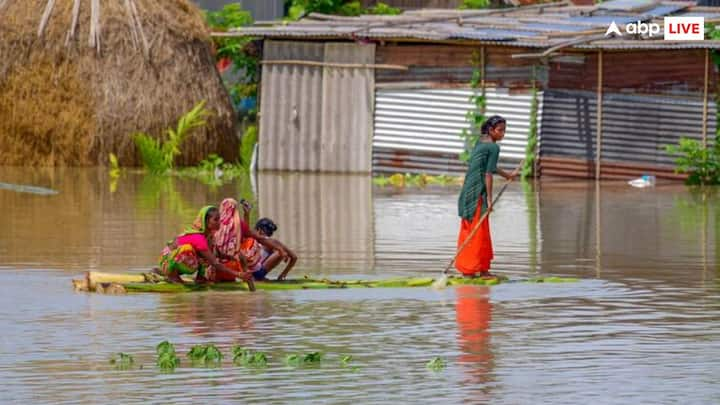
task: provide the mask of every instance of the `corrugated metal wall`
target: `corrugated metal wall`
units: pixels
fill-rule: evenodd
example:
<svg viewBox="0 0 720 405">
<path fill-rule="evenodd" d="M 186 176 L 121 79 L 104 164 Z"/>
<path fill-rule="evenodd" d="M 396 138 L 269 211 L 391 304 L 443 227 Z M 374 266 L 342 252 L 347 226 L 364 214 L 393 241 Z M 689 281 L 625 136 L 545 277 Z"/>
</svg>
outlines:
<svg viewBox="0 0 720 405">
<path fill-rule="evenodd" d="M 374 255 L 374 230 L 372 208 L 372 185 L 370 176 L 364 175 L 301 173 L 279 173 L 259 172 L 258 179 L 259 216 L 272 218 L 278 226 L 276 237 L 290 248 L 295 250 L 302 261 L 299 265 L 306 269 L 324 268 L 328 269 L 349 268 L 361 273 L 371 268 Z"/>
<path fill-rule="evenodd" d="M 443 173 L 463 173 L 467 167 L 457 157 L 465 149 L 461 135 L 463 128 L 469 128 L 465 114 L 474 107 L 469 100 L 473 90 L 467 89 L 378 89 L 376 93 L 375 122 L 373 144 L 373 171 L 378 172 Z M 501 145 L 501 162 L 511 166 L 520 161 L 525 155 L 529 125 L 531 94 L 509 94 L 506 89 L 488 89 L 486 93 L 487 99 L 487 116 L 499 114 L 508 120 L 506 135 Z M 541 117 L 542 105 L 540 101 L 538 117 Z M 541 92 L 538 100 L 542 100 Z"/>
<path fill-rule="evenodd" d="M 603 97 L 603 123 L 601 161 L 601 175 L 605 178 L 623 178 L 643 172 L 653 172 L 662 177 L 678 178 L 673 174 L 674 158 L 664 151 L 665 145 L 677 143 L 681 136 L 701 140 L 702 100 L 656 96 L 629 95 L 606 93 Z M 540 147 L 542 175 L 568 175 L 578 177 L 594 177 L 594 167 L 590 164 L 595 158 L 596 134 L 596 96 L 595 92 L 548 90 L 544 96 L 543 122 Z M 714 103 L 710 103 L 708 110 L 708 141 L 712 140 L 716 125 Z"/>
<path fill-rule="evenodd" d="M 195 0 L 195 3 L 201 8 L 209 10 L 221 10 L 226 4 L 240 3 L 243 9 L 249 11 L 255 20 L 270 20 L 281 19 L 284 15 L 284 0 Z"/>
<path fill-rule="evenodd" d="M 262 170 L 329 171 L 336 172 L 369 172 L 371 168 L 371 150 L 374 73 L 370 68 L 347 68 L 272 64 L 263 66 L 262 73 L 259 149 L 258 168 Z M 265 41 L 263 60 L 296 60 L 335 63 L 372 63 L 374 59 L 374 45 L 272 41 Z"/>
</svg>

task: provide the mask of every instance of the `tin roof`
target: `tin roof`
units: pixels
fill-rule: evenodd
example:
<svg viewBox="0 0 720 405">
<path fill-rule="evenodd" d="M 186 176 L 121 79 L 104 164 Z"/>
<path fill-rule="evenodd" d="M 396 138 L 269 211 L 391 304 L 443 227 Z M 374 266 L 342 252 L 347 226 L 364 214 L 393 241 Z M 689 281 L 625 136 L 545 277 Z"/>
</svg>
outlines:
<svg viewBox="0 0 720 405">
<path fill-rule="evenodd" d="M 720 10 L 707 7 L 695 7 L 693 2 L 661 2 L 654 0 L 612 0 L 593 6 L 573 6 L 566 2 L 541 4 L 505 9 L 465 10 L 431 9 L 409 11 L 397 16 L 372 16 L 346 17 L 317 14 L 312 14 L 299 21 L 266 23 L 233 29 L 228 32 L 213 34 L 220 36 L 246 36 L 266 38 L 331 39 L 380 39 L 434 41 L 470 41 L 485 44 L 498 44 L 507 46 L 545 48 L 566 47 L 580 49 L 667 49 L 702 48 L 720 49 L 720 41 L 699 41 L 689 42 L 663 41 L 662 34 L 652 38 L 639 36 L 607 37 L 603 35 L 613 21 L 619 26 L 639 22 L 653 22 L 662 25 L 664 16 L 704 16 L 707 22 L 720 22 Z"/>
</svg>

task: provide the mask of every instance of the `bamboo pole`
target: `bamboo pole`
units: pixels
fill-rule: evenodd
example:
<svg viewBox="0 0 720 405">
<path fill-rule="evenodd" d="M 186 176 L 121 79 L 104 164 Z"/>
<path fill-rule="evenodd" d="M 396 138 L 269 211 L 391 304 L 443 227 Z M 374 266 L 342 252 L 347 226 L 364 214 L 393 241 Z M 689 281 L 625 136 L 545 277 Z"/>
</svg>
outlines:
<svg viewBox="0 0 720 405">
<path fill-rule="evenodd" d="M 294 65 L 307 66 L 324 67 L 347 68 L 360 68 L 375 69 L 398 70 L 408 71 L 408 66 L 401 65 L 379 64 L 342 63 L 335 63 L 321 62 L 298 60 L 265 60 L 260 62 L 261 64 L 268 65 Z"/>
<path fill-rule="evenodd" d="M 702 134 L 702 139 L 703 147 L 706 148 L 707 146 L 707 135 L 708 113 L 708 104 L 709 70 L 709 49 L 705 49 L 704 81 L 703 104 Z"/>
<path fill-rule="evenodd" d="M 596 169 L 595 177 L 598 182 L 600 179 L 601 161 L 602 133 L 602 116 L 603 108 L 602 110 L 603 94 L 603 51 L 601 48 L 598 53 L 598 62 L 597 85 L 597 99 L 596 130 L 596 148 L 595 159 Z"/>
<path fill-rule="evenodd" d="M 481 49 L 480 60 L 481 87 L 481 94 L 483 98 L 483 104 L 482 108 L 481 113 L 484 116 L 486 112 L 487 101 L 486 98 L 486 47 L 482 45 Z"/>
<path fill-rule="evenodd" d="M 596 222 L 596 230 L 595 234 L 596 242 L 596 277 L 599 279 L 601 275 L 602 265 L 602 247 L 601 240 L 602 236 L 601 231 L 601 183 L 598 181 L 596 181 L 595 186 L 595 206 L 596 210 L 595 214 Z"/>
<path fill-rule="evenodd" d="M 37 34 L 38 37 L 42 37 L 50 17 L 55 4 L 55 0 L 48 0 L 45 7 L 38 29 Z"/>
<path fill-rule="evenodd" d="M 80 9 L 80 4 L 81 0 L 74 0 L 72 12 L 72 16 L 71 25 L 66 37 L 65 47 L 68 47 L 73 39 L 74 39 L 77 28 Z"/>
</svg>

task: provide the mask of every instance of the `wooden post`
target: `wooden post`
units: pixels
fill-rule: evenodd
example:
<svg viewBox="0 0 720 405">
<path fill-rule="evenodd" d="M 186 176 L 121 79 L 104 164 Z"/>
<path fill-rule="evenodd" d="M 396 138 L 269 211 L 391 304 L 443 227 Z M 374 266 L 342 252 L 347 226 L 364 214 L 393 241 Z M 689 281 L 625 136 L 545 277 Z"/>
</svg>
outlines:
<svg viewBox="0 0 720 405">
<path fill-rule="evenodd" d="M 703 105 L 702 133 L 702 139 L 703 147 L 707 148 L 707 134 L 708 112 L 708 97 L 709 75 L 709 49 L 705 49 L 705 57 L 704 80 Z"/>
<path fill-rule="evenodd" d="M 483 107 L 481 113 L 484 116 L 486 112 L 487 101 L 485 97 L 486 97 L 486 82 L 485 78 L 486 72 L 486 49 L 483 45 L 481 48 L 480 60 L 481 88 L 481 94 L 483 98 L 484 102 Z"/>
<path fill-rule="evenodd" d="M 601 166 L 600 162 L 601 158 L 602 134 L 602 116 L 603 108 L 602 110 L 603 94 L 603 51 L 601 48 L 598 53 L 598 63 L 597 84 L 596 129 L 596 146 L 595 157 L 596 171 L 595 176 L 596 180 L 600 180 L 600 174 Z"/>
</svg>

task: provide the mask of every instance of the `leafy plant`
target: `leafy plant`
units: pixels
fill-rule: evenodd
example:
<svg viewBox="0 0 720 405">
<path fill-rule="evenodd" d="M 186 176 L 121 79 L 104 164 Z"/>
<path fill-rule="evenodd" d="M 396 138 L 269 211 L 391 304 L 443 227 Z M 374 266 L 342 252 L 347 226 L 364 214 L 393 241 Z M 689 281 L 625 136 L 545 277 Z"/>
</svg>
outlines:
<svg viewBox="0 0 720 405">
<path fill-rule="evenodd" d="M 426 367 L 431 370 L 435 372 L 441 371 L 442 370 L 446 367 L 446 363 L 443 359 L 439 357 L 435 357 L 426 364 Z"/>
<path fill-rule="evenodd" d="M 121 352 L 114 356 L 110 360 L 110 364 L 114 365 L 117 370 L 128 370 L 132 368 L 134 364 L 134 360 L 132 356 L 128 354 Z"/>
<path fill-rule="evenodd" d="M 528 142 L 526 147 L 524 164 L 521 173 L 521 178 L 525 179 L 533 174 L 537 152 L 538 137 L 537 130 L 538 102 L 538 91 L 533 84 L 530 112 L 530 125 L 528 133 Z"/>
<path fill-rule="evenodd" d="M 678 155 L 676 159 L 676 171 L 689 174 L 686 184 L 693 185 L 715 185 L 720 184 L 720 143 L 716 141 L 712 147 L 704 147 L 699 141 L 686 138 L 681 138 L 678 145 L 666 145 L 666 151 L 671 154 Z"/>
<path fill-rule="evenodd" d="M 209 345 L 196 345 L 191 348 L 187 355 L 191 360 L 194 365 L 213 366 L 219 366 L 222 360 L 223 356 L 219 349 L 210 343 Z"/>
<path fill-rule="evenodd" d="M 462 9 L 476 9 L 487 8 L 491 5 L 489 0 L 463 0 L 463 4 L 459 7 Z"/>
<path fill-rule="evenodd" d="M 209 186 L 218 186 L 248 174 L 248 170 L 239 164 L 226 163 L 221 157 L 215 154 L 211 154 L 197 165 L 199 166 L 184 168 L 176 172 L 180 177 L 190 177 L 196 179 Z"/>
<path fill-rule="evenodd" d="M 180 146 L 190 131 L 196 128 L 202 127 L 206 125 L 206 118 L 211 114 L 205 107 L 205 101 L 203 100 L 197 104 L 180 118 L 175 129 L 171 128 L 167 129 L 164 139 L 156 139 L 144 133 L 136 133 L 133 138 L 140 152 L 144 168 L 152 174 L 165 174 L 174 167 L 174 158 L 181 153 Z"/>
<path fill-rule="evenodd" d="M 472 54 L 471 63 L 474 68 L 471 79 L 470 86 L 473 90 L 473 94 L 468 98 L 474 107 L 466 113 L 466 121 L 470 124 L 470 128 L 462 129 L 461 137 L 464 141 L 465 145 L 464 151 L 459 155 L 459 159 L 464 162 L 467 162 L 473 149 L 477 143 L 481 135 L 481 128 L 487 117 L 485 116 L 486 102 L 483 72 L 483 61 L 479 53 L 476 51 Z"/>
<path fill-rule="evenodd" d="M 118 159 L 116 155 L 112 153 L 109 153 L 109 163 L 110 165 L 109 176 L 114 179 L 118 178 L 121 174 L 121 169 L 119 165 Z"/>
<path fill-rule="evenodd" d="M 378 2 L 375 6 L 369 8 L 365 11 L 369 14 L 382 15 L 397 15 L 402 13 L 402 10 L 400 8 L 392 7 L 382 2 Z"/>
<path fill-rule="evenodd" d="M 232 350 L 233 358 L 233 363 L 237 365 L 248 367 L 266 367 L 268 362 L 268 358 L 266 354 L 262 352 L 253 352 L 248 349 L 237 346 L 233 346 Z"/>
<path fill-rule="evenodd" d="M 167 341 L 164 341 L 156 346 L 156 352 L 158 357 L 156 363 L 161 370 L 165 372 L 172 372 L 175 368 L 179 366 L 180 362 L 179 358 L 177 358 L 174 345 Z"/>
<path fill-rule="evenodd" d="M 240 157 L 241 165 L 249 171 L 255 146 L 258 140 L 258 127 L 255 125 L 250 125 L 246 130 L 241 140 L 240 153 Z"/>
<path fill-rule="evenodd" d="M 377 176 L 373 178 L 373 184 L 380 186 L 391 186 L 399 188 L 408 187 L 418 187 L 423 188 L 428 185 L 434 185 L 445 186 L 458 185 L 462 184 L 462 178 L 460 177 L 445 175 L 434 176 L 425 174 L 405 174 L 397 173 L 390 176 Z"/>
<path fill-rule="evenodd" d="M 302 365 L 316 365 L 320 363 L 322 359 L 322 353 L 318 352 L 312 352 L 306 354 L 302 356 L 297 354 L 291 354 L 286 357 L 285 361 L 289 366 L 298 367 Z"/>
</svg>

